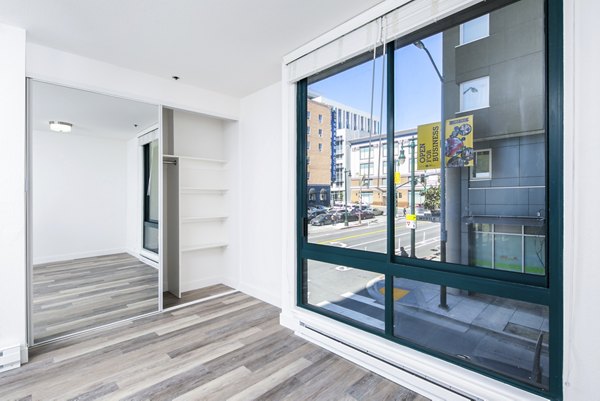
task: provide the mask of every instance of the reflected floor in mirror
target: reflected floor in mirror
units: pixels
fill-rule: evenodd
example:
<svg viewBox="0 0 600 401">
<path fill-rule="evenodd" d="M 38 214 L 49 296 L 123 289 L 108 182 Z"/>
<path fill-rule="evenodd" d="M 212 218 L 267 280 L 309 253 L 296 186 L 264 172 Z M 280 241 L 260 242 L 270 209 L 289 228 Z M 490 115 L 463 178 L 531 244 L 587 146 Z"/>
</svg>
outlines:
<svg viewBox="0 0 600 401">
<path fill-rule="evenodd" d="M 199 289 L 183 292 L 181 298 L 178 298 L 169 292 L 163 292 L 163 308 L 167 309 L 172 307 L 181 305 L 207 298 L 225 294 L 226 294 L 236 290 L 223 284 L 217 284 L 212 286 L 204 287 Z"/>
<path fill-rule="evenodd" d="M 38 343 L 58 337 L 151 312 L 158 311 L 158 270 L 125 253 L 118 254 L 34 265 L 33 270 L 33 320 L 34 342 Z"/>
</svg>

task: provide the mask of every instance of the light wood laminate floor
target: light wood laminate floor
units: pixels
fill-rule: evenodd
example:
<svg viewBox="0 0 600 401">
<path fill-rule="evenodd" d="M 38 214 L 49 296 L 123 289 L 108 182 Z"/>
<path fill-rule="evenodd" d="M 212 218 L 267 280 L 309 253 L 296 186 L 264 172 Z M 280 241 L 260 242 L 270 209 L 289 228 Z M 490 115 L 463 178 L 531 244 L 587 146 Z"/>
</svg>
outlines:
<svg viewBox="0 0 600 401">
<path fill-rule="evenodd" d="M 33 284 L 33 316 L 34 339 L 36 343 L 53 338 L 129 318 L 158 310 L 158 270 L 145 264 L 127 253 L 34 265 L 32 278 Z"/>
<path fill-rule="evenodd" d="M 425 400 L 418 395 L 308 342 L 278 324 L 280 310 L 244 294 L 236 293 L 141 319 L 112 328 L 40 346 L 30 350 L 30 362 L 18 369 L 0 373 L 0 400 L 237 400 Z"/>
<path fill-rule="evenodd" d="M 215 296 L 233 291 L 233 289 L 223 284 L 217 284 L 210 286 L 185 292 L 181 294 L 181 298 L 178 298 L 169 292 L 163 292 L 163 308 L 166 309 L 175 306 L 183 305 L 192 302 L 205 298 Z"/>
</svg>

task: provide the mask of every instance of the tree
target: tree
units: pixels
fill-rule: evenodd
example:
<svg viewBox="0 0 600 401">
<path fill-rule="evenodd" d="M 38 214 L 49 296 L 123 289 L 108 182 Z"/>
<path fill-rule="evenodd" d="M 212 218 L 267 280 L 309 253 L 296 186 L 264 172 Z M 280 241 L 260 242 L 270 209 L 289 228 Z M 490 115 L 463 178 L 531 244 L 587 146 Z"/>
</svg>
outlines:
<svg viewBox="0 0 600 401">
<path fill-rule="evenodd" d="M 423 205 L 425 209 L 432 210 L 438 210 L 440 207 L 440 190 L 439 186 L 432 186 L 427 188 L 421 192 L 421 195 L 424 196 L 424 203 Z"/>
</svg>

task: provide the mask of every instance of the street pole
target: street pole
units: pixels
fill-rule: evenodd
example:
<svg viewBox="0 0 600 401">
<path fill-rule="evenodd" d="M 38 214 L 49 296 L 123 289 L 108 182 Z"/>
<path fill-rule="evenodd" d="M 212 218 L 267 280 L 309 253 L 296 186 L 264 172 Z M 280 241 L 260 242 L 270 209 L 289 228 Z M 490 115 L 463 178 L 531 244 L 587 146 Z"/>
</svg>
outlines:
<svg viewBox="0 0 600 401">
<path fill-rule="evenodd" d="M 422 41 L 417 41 L 413 43 L 416 47 L 425 51 L 438 76 L 441 85 L 440 136 L 440 140 L 441 144 L 440 149 L 441 156 L 440 165 L 440 262 L 446 262 L 446 245 L 447 241 L 446 220 L 446 182 L 445 149 L 445 116 L 444 93 L 444 79 L 429 51 Z M 442 285 L 440 288 L 440 302 L 439 307 L 446 309 L 448 308 L 447 301 L 447 287 Z"/>
<path fill-rule="evenodd" d="M 415 159 L 416 161 L 415 148 L 416 146 L 414 137 L 410 141 L 409 147 L 411 152 L 411 188 L 410 204 L 411 215 L 415 216 Z M 416 243 L 415 239 L 416 237 L 415 228 L 411 228 L 411 248 L 410 257 L 415 259 L 416 255 L 415 247 L 416 249 Z"/>
<path fill-rule="evenodd" d="M 348 224 L 348 205 L 349 189 L 350 171 L 346 168 L 344 173 L 345 175 L 345 192 L 344 196 L 345 200 L 344 217 L 344 224 L 347 228 Z"/>
</svg>

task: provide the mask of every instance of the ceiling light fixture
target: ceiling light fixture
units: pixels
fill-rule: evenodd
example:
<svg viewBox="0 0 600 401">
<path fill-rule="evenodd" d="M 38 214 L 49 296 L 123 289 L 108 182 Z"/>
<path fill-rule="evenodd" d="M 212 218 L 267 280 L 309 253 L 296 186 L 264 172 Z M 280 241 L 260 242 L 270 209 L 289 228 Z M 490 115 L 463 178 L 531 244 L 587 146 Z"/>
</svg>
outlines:
<svg viewBox="0 0 600 401">
<path fill-rule="evenodd" d="M 66 133 L 71 132 L 72 128 L 72 124 L 70 123 L 58 121 L 50 121 L 49 124 L 50 128 L 52 131 Z"/>
</svg>

